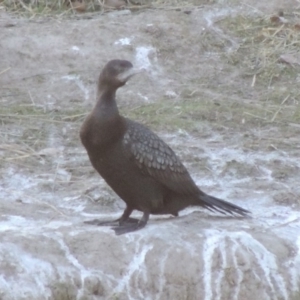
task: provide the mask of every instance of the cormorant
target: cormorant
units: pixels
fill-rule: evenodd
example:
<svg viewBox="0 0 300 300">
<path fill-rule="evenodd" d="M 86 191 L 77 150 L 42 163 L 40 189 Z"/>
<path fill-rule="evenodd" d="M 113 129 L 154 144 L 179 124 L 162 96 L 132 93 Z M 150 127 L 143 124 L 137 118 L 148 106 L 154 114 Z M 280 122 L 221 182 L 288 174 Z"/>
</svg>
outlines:
<svg viewBox="0 0 300 300">
<path fill-rule="evenodd" d="M 128 60 L 110 60 L 100 74 L 98 82 L 97 103 L 82 125 L 80 136 L 82 143 L 86 149 L 92 165 L 104 179 L 107 183 L 126 204 L 126 208 L 122 216 L 117 221 L 103 222 L 97 220 L 85 222 L 100 225 L 112 225 L 117 235 L 141 229 L 146 225 L 150 214 L 170 214 L 178 217 L 178 212 L 189 206 L 199 206 L 223 213 L 237 214 L 243 216 L 247 216 L 249 211 L 238 206 L 212 196 L 208 195 L 199 189 L 180 160 L 169 146 L 148 128 L 119 114 L 116 99 L 116 90 L 121 87 L 134 75 L 138 72 Z M 144 213 L 140 220 L 129 217 L 134 209 Z"/>
</svg>

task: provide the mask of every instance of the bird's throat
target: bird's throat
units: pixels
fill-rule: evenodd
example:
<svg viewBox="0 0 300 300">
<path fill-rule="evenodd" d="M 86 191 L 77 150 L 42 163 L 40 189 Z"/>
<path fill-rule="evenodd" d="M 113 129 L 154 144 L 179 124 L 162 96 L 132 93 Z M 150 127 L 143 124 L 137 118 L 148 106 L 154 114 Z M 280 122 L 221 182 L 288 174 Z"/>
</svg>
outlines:
<svg viewBox="0 0 300 300">
<path fill-rule="evenodd" d="M 98 100 L 94 109 L 94 114 L 98 116 L 101 119 L 107 120 L 115 116 L 119 116 L 119 113 L 115 97 L 116 95 L 116 90 L 109 89 L 106 89 L 98 91 Z"/>
</svg>

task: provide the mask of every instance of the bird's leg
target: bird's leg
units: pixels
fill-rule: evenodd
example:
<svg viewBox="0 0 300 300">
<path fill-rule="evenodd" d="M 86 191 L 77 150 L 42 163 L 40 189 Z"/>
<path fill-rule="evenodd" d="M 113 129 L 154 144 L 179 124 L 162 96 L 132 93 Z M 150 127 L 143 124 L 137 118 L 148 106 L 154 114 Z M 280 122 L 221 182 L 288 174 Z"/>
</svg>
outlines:
<svg viewBox="0 0 300 300">
<path fill-rule="evenodd" d="M 102 226 L 116 226 L 120 225 L 120 226 L 127 223 L 137 223 L 140 221 L 137 219 L 131 218 L 129 217 L 133 210 L 133 209 L 127 206 L 124 211 L 121 217 L 115 220 L 102 221 L 98 219 L 96 219 L 89 221 L 85 221 L 84 223 L 93 225 Z"/>
<path fill-rule="evenodd" d="M 127 222 L 123 224 L 120 224 L 120 226 L 114 227 L 112 227 L 116 234 L 117 235 L 125 234 L 126 233 L 136 231 L 142 228 L 147 224 L 149 217 L 150 213 L 145 211 L 142 217 L 138 222 L 134 223 Z"/>
<path fill-rule="evenodd" d="M 118 220 L 119 225 L 122 226 L 123 224 L 130 223 L 135 223 L 135 224 L 139 222 L 139 220 L 135 218 L 130 218 L 131 212 L 132 214 L 133 209 L 128 207 L 127 205 L 126 208 L 123 213 L 121 217 L 116 220 L 117 222 Z"/>
</svg>

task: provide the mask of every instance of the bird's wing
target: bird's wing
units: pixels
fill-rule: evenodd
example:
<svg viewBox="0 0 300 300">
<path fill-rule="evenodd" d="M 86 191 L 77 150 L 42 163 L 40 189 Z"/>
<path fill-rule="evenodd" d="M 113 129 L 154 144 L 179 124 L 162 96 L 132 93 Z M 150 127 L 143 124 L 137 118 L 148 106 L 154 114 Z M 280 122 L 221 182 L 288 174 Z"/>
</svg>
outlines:
<svg viewBox="0 0 300 300">
<path fill-rule="evenodd" d="M 175 192 L 186 194 L 192 194 L 200 192 L 198 188 L 184 166 L 171 148 L 154 133 L 143 125 L 127 119 L 127 130 L 124 136 L 123 142 L 125 147 L 131 158 L 141 171 L 141 173 L 149 175 L 156 180 Z"/>
</svg>

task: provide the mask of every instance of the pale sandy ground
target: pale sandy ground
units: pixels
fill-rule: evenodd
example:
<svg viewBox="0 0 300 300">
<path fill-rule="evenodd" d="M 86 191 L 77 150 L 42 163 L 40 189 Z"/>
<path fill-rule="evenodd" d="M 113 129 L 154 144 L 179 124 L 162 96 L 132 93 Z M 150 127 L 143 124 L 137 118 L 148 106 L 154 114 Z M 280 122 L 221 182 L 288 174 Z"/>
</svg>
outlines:
<svg viewBox="0 0 300 300">
<path fill-rule="evenodd" d="M 206 299 L 299 299 L 300 259 L 300 195 L 299 124 L 265 123 L 243 114 L 249 106 L 257 106 L 268 91 L 264 85 L 251 86 L 252 78 L 243 76 L 243 68 L 225 61 L 223 53 L 237 50 L 240 40 L 218 25 L 219 21 L 229 16 L 270 14 L 279 10 L 299 6 L 298 1 L 274 1 L 270 4 L 257 1 L 246 3 L 220 1 L 202 6 L 188 14 L 178 11 L 146 11 L 133 14 L 125 11 L 87 19 L 83 16 L 61 20 L 56 18 L 22 19 L 1 11 L 0 20 L 0 77 L 1 102 L 0 185 L 0 299 Z M 121 111 L 147 124 L 162 136 L 179 154 L 199 186 L 206 191 L 253 211 L 253 219 L 245 220 L 224 217 L 195 209 L 185 210 L 178 219 L 152 217 L 146 228 L 137 233 L 116 237 L 110 229 L 84 225 L 83 221 L 94 217 L 113 218 L 120 214 L 124 205 L 92 169 L 78 137 L 79 129 L 85 115 L 91 108 L 95 99 L 95 83 L 101 68 L 109 59 L 124 58 L 147 70 L 145 74 L 134 79 L 118 93 Z M 240 105 L 240 115 L 233 115 L 229 108 Z M 212 46 L 209 42 L 216 43 L 226 40 L 223 46 Z M 191 100 L 190 111 L 185 108 Z M 295 108 L 299 98 L 295 97 Z M 191 120 L 193 124 L 185 127 Z"/>
</svg>

